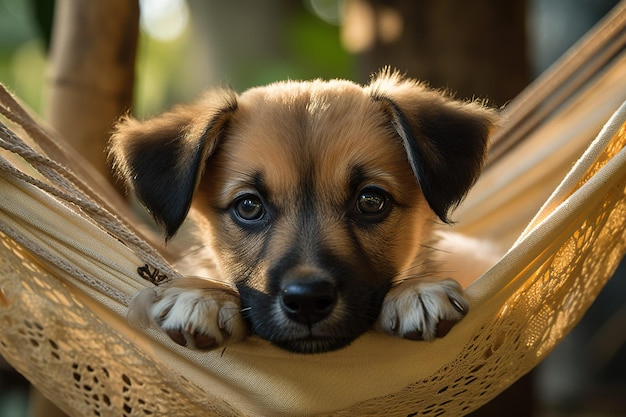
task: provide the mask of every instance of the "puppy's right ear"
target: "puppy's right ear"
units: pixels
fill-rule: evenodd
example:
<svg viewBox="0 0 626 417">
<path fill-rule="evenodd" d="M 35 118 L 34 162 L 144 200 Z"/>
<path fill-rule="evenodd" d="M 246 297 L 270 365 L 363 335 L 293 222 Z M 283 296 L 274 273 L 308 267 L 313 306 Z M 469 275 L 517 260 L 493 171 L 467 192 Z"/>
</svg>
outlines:
<svg viewBox="0 0 626 417">
<path fill-rule="evenodd" d="M 231 115 L 237 109 L 237 98 L 235 93 L 229 90 L 216 90 L 208 93 L 192 104 L 175 106 L 171 111 L 144 121 L 139 121 L 130 117 L 123 118 L 116 126 L 109 145 L 109 156 L 115 172 L 137 196 L 158 223 L 165 228 L 167 239 L 171 238 L 181 225 L 190 209 L 192 198 L 204 169 L 205 161 L 214 151 Z"/>
</svg>

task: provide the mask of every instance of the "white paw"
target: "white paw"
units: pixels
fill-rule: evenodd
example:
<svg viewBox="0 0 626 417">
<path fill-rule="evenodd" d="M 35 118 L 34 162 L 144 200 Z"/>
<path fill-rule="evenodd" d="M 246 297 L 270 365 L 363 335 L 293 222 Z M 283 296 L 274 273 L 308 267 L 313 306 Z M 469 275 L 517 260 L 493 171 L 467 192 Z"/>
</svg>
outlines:
<svg viewBox="0 0 626 417">
<path fill-rule="evenodd" d="M 165 285 L 143 290 L 134 297 L 129 307 L 127 319 L 130 323 L 142 327 L 159 328 L 178 344 L 189 348 L 206 350 L 218 348 L 245 338 L 248 332 L 247 326 L 241 315 L 240 299 L 236 292 L 223 284 L 198 278 L 179 278 Z"/>
<path fill-rule="evenodd" d="M 427 281 L 422 280 L 414 281 L 406 281 L 391 289 L 385 299 L 375 328 L 389 334 L 412 340 L 431 340 L 437 337 L 444 337 L 455 323 L 462 319 L 469 309 L 469 305 L 464 297 L 462 288 L 457 282 L 451 279 Z"/>
</svg>

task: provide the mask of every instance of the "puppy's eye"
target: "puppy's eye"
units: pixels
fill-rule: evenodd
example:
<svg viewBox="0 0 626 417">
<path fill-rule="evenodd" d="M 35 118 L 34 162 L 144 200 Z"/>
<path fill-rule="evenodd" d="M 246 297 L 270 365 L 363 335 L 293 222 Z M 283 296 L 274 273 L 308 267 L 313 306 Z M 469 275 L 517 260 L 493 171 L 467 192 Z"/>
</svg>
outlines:
<svg viewBox="0 0 626 417">
<path fill-rule="evenodd" d="M 384 210 L 386 200 L 384 196 L 378 193 L 369 191 L 365 191 L 358 196 L 357 204 L 357 208 L 360 214 L 377 214 Z"/>
<path fill-rule="evenodd" d="M 264 217 L 265 211 L 264 207 L 259 197 L 252 194 L 248 194 L 241 197 L 234 202 L 233 209 L 236 216 L 240 219 L 246 221 L 254 221 L 259 220 Z"/>
<path fill-rule="evenodd" d="M 370 187 L 363 189 L 357 197 L 356 202 L 356 213 L 362 218 L 373 221 L 378 221 L 383 219 L 388 213 L 391 207 L 389 195 L 383 190 L 373 187 Z"/>
</svg>

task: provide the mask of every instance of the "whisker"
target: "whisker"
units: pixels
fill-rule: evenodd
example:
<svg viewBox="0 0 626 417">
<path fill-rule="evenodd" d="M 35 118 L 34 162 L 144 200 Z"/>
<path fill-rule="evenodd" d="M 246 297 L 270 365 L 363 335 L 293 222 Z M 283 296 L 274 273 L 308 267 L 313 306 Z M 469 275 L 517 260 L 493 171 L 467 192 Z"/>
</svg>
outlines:
<svg viewBox="0 0 626 417">
<path fill-rule="evenodd" d="M 436 266 L 442 262 L 440 261 L 428 259 L 420 263 L 412 265 L 407 268 L 397 272 L 398 276 L 414 274 L 426 274 L 438 272 L 439 269 Z"/>
<path fill-rule="evenodd" d="M 433 251 L 445 253 L 452 253 L 451 251 L 445 250 L 429 244 L 421 243 L 423 244 L 419 244 L 420 247 Z"/>
<path fill-rule="evenodd" d="M 430 259 L 426 259 L 420 263 L 411 266 L 397 273 L 391 280 L 391 285 L 397 285 L 406 281 L 417 280 L 427 278 L 434 278 L 440 276 L 442 271 L 436 267 L 442 262 Z"/>
</svg>

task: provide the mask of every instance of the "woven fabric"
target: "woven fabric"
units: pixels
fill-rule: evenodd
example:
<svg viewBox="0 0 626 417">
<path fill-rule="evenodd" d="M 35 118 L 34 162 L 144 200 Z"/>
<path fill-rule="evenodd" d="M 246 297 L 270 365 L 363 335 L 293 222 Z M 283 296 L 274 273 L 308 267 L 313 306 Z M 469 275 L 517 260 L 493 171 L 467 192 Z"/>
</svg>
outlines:
<svg viewBox="0 0 626 417">
<path fill-rule="evenodd" d="M 431 343 L 404 341 L 371 332 L 341 351 L 309 356 L 287 353 L 254 338 L 217 352 L 199 353 L 179 347 L 155 332 L 144 333 L 129 326 L 123 318 L 129 298 L 141 288 L 152 285 L 138 275 L 136 269 L 146 263 L 133 249 L 76 206 L 81 202 L 67 203 L 36 186 L 4 171 L 0 181 L 1 260 L 0 265 L 0 319 L 3 323 L 0 352 L 39 389 L 72 416 L 164 415 L 176 410 L 177 415 L 301 415 L 342 413 L 353 415 L 407 415 L 411 413 L 461 415 L 483 404 L 538 363 L 580 318 L 614 270 L 626 250 L 626 149 L 626 107 L 622 107 L 584 154 L 533 221 L 500 262 L 467 289 L 472 310 L 445 338 Z"/>
<path fill-rule="evenodd" d="M 0 354 L 70 416 L 203 416 L 394 415 L 461 416 L 481 406 L 539 363 L 581 318 L 626 252 L 626 143 L 625 64 L 623 52 L 614 66 L 558 109 L 558 114 L 531 131 L 517 147 L 494 160 L 455 216 L 458 231 L 498 242 L 508 249 L 502 259 L 467 289 L 471 311 L 445 338 L 431 342 L 412 342 L 370 332 L 340 351 L 314 355 L 298 355 L 282 351 L 254 337 L 219 351 L 204 353 L 181 348 L 159 332 L 134 329 L 123 318 L 132 295 L 166 276 L 174 279 L 177 274 L 160 253 L 131 229 L 124 207 L 107 205 L 104 196 L 115 195 L 93 179 L 87 186 L 62 165 L 70 165 L 84 179 L 92 174 L 40 127 L 5 91 L 0 91 L 0 109 L 11 129 L 0 127 L 0 205 Z M 507 116 L 513 121 L 517 113 L 513 110 Z"/>
</svg>

